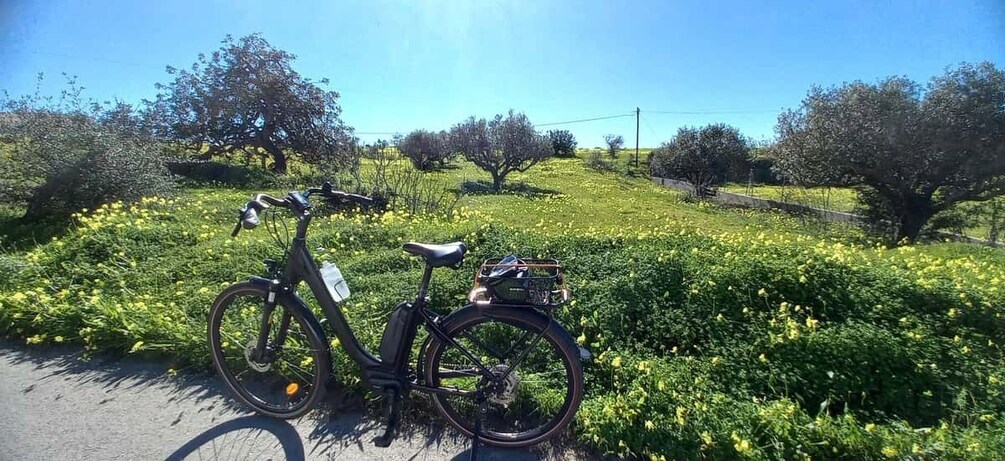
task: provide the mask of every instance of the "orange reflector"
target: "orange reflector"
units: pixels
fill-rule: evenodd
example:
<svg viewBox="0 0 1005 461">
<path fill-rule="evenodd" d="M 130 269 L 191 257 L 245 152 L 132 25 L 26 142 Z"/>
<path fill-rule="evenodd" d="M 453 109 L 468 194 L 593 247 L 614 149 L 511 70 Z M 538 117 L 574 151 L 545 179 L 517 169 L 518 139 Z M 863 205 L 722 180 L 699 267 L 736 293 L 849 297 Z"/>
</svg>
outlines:
<svg viewBox="0 0 1005 461">
<path fill-rule="evenodd" d="M 292 382 L 286 386 L 286 392 L 287 396 L 292 396 L 297 393 L 299 389 L 299 385 L 294 382 Z"/>
</svg>

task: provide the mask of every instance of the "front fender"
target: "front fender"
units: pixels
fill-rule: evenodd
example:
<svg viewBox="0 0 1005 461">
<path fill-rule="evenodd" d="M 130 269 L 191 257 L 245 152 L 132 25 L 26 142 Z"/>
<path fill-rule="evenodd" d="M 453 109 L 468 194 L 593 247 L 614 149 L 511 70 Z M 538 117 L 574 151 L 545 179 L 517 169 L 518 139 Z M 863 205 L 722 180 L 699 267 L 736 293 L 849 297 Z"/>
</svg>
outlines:
<svg viewBox="0 0 1005 461">
<path fill-rule="evenodd" d="M 285 308 L 300 314 L 300 317 L 304 319 L 307 328 L 310 328 L 323 341 L 325 349 L 322 353 L 329 364 L 332 364 L 331 357 L 330 342 L 324 329 L 317 317 L 306 303 L 294 290 L 289 293 L 282 293 L 277 296 L 277 303 Z M 271 280 L 263 277 L 253 276 L 246 283 L 261 289 L 264 293 L 268 293 L 269 288 L 271 284 Z"/>
</svg>

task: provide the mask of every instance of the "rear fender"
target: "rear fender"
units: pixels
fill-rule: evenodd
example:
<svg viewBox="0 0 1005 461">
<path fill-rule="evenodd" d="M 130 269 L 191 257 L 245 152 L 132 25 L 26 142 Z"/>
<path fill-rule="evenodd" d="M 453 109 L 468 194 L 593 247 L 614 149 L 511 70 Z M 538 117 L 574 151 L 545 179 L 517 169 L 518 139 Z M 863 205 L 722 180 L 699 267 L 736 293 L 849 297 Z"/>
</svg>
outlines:
<svg viewBox="0 0 1005 461">
<path fill-rule="evenodd" d="M 572 348 L 580 350 L 581 358 L 585 358 L 584 353 L 585 349 L 580 348 L 565 328 L 556 320 L 530 307 L 517 307 L 494 305 L 483 305 L 470 304 L 448 315 L 441 323 L 441 328 L 446 332 L 451 331 L 455 326 L 469 321 L 475 317 L 485 316 L 495 319 L 526 319 L 529 313 L 534 324 L 540 329 L 548 328 L 553 330 L 556 337 L 565 342 Z M 425 352 L 425 346 L 421 350 Z"/>
</svg>

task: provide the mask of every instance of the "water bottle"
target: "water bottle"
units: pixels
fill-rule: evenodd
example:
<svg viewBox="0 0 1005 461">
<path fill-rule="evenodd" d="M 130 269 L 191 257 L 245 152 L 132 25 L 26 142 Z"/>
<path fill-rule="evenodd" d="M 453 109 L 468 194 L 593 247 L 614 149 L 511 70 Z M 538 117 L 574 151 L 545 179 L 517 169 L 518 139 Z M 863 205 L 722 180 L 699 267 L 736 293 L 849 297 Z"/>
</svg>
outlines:
<svg viewBox="0 0 1005 461">
<path fill-rule="evenodd" d="M 340 302 L 349 297 L 350 291 L 346 282 L 339 268 L 333 263 L 327 262 L 323 262 L 321 269 L 321 275 L 328 290 L 332 297 L 336 302 Z"/>
</svg>

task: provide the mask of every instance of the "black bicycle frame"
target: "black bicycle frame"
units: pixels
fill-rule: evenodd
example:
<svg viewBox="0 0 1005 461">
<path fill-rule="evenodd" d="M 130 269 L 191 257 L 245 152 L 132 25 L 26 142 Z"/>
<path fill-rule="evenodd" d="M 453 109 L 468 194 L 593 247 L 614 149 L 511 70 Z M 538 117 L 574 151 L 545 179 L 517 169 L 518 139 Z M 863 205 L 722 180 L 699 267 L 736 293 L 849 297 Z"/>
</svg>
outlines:
<svg viewBox="0 0 1005 461">
<path fill-rule="evenodd" d="M 408 342 L 406 356 L 400 358 L 396 364 L 386 363 L 366 350 L 352 331 L 338 303 L 332 297 L 327 288 L 316 263 L 307 248 L 306 234 L 311 218 L 310 210 L 291 207 L 298 219 L 297 229 L 288 254 L 287 267 L 282 273 L 282 279 L 270 281 L 270 291 L 285 295 L 296 296 L 295 289 L 302 280 L 313 293 L 340 343 L 350 357 L 360 365 L 362 378 L 371 387 L 381 391 L 395 391 L 403 395 L 411 388 L 425 392 L 465 395 L 474 395 L 470 392 L 449 388 L 440 388 L 409 382 L 407 374 L 407 367 L 411 346 L 414 341 L 414 333 L 399 339 Z M 422 279 L 417 299 L 406 306 L 414 312 L 408 317 L 410 322 L 406 327 L 409 332 L 413 332 L 423 323 L 430 333 L 459 351 L 474 363 L 482 377 L 494 382 L 503 379 L 493 374 L 478 358 L 451 338 L 439 327 L 436 316 L 426 308 L 427 294 L 433 267 L 426 265 Z M 263 350 L 268 332 L 268 320 L 276 305 L 275 298 L 271 296 L 266 302 L 259 342 L 259 351 Z M 289 324 L 289 314 L 284 314 L 280 332 Z M 526 351 L 511 366 L 515 368 L 525 355 Z M 543 336 L 546 329 L 539 332 L 537 340 Z M 280 347 L 283 338 L 277 338 Z"/>
</svg>

